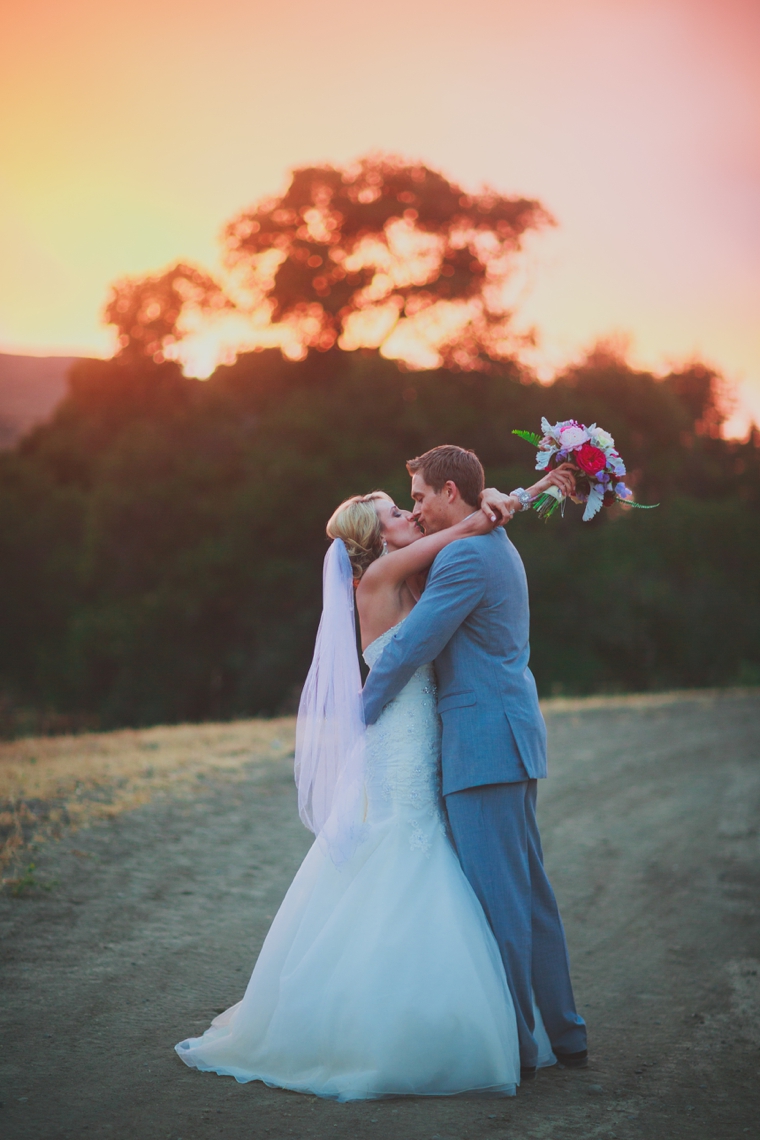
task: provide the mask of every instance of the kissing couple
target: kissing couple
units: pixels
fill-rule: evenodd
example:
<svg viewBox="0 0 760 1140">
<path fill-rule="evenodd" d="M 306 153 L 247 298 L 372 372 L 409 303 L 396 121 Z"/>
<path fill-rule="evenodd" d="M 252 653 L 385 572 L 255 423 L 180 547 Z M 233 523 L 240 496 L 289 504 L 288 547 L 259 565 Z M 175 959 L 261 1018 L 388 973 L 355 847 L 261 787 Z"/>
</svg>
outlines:
<svg viewBox="0 0 760 1140">
<path fill-rule="evenodd" d="M 397 1095 L 449 1095 L 470 1092 L 510 1095 L 541 1066 L 586 1064 L 586 1026 L 575 1007 L 564 930 L 544 864 L 536 817 L 536 781 L 546 776 L 546 732 L 529 663 L 529 608 L 525 567 L 502 526 L 551 485 L 571 494 L 575 484 L 568 466 L 559 467 L 530 488 L 506 495 L 484 487 L 483 467 L 474 452 L 446 444 L 408 462 L 414 511 L 401 510 L 383 491 L 351 498 L 339 506 L 326 526 L 332 542 L 325 559 L 322 615 L 314 654 L 298 712 L 295 768 L 301 819 L 317 835 L 272 923 L 242 1000 L 216 1018 L 204 1034 L 175 1046 L 187 1066 L 343 1101 Z M 359 616 L 363 657 L 370 670 L 363 692 L 356 644 L 355 607 Z"/>
</svg>

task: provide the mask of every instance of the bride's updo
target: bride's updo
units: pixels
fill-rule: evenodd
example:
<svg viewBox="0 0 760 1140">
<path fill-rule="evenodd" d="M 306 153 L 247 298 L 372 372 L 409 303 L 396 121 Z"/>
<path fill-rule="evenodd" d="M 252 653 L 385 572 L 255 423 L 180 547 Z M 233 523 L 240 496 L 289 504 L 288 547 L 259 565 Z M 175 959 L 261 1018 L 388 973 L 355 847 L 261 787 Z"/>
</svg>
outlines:
<svg viewBox="0 0 760 1140">
<path fill-rule="evenodd" d="M 360 580 L 368 566 L 383 553 L 383 540 L 381 523 L 375 505 L 375 500 L 389 498 L 384 492 L 374 492 L 364 496 L 353 496 L 342 503 L 335 511 L 326 526 L 327 535 L 333 539 L 342 539 L 346 547 L 356 581 Z"/>
</svg>

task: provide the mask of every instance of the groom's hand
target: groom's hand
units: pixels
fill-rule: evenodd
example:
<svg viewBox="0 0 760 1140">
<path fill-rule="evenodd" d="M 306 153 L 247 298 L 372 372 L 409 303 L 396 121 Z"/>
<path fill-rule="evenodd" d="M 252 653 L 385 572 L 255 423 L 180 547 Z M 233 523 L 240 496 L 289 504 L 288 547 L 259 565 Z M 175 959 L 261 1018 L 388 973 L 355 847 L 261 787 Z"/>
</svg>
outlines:
<svg viewBox="0 0 760 1140">
<path fill-rule="evenodd" d="M 506 525 L 512 518 L 516 510 L 520 508 L 519 501 L 513 497 L 505 494 L 494 488 L 487 488 L 480 494 L 480 508 L 490 523 L 497 526 Z"/>
</svg>

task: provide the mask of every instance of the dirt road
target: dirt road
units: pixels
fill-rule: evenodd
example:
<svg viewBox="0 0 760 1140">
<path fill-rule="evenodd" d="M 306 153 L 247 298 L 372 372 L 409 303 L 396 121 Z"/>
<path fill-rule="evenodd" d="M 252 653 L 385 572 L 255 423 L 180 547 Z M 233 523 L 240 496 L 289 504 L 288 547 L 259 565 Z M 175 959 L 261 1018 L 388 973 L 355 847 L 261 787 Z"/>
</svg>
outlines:
<svg viewBox="0 0 760 1140">
<path fill-rule="evenodd" d="M 37 878 L 57 885 L 0 901 L 3 958 L 0 1133 L 6 1140 L 105 1137 L 115 1140 L 288 1140 L 292 1137 L 314 1140 L 439 1140 L 607 1138 L 757 1140 L 760 1124 L 760 693 L 556 703 L 548 707 L 552 776 L 540 788 L 540 817 L 549 868 L 565 919 L 579 1004 L 589 1026 L 592 1066 L 581 1073 L 545 1070 L 513 1099 L 405 1099 L 342 1105 L 189 1071 L 173 1053 L 174 1042 L 204 1029 L 213 1015 L 239 998 L 271 918 L 310 840 L 297 819 L 290 761 L 278 758 L 252 765 L 243 782 L 207 781 L 193 798 L 158 800 L 47 845 L 37 860 Z"/>
</svg>

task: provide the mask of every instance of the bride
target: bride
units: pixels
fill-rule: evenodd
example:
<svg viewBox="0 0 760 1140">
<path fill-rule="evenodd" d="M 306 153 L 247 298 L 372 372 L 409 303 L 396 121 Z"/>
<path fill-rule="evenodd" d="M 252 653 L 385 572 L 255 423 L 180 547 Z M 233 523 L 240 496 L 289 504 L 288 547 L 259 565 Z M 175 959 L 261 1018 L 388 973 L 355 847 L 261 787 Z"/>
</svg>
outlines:
<svg viewBox="0 0 760 1140">
<path fill-rule="evenodd" d="M 189 1067 L 345 1101 L 396 1095 L 450 1095 L 473 1090 L 512 1096 L 521 1077 L 514 1007 L 496 941 L 448 838 L 440 788 L 440 732 L 433 665 L 422 666 L 371 727 L 364 728 L 354 618 L 354 589 L 364 657 L 370 667 L 418 600 L 427 568 L 447 543 L 491 531 L 505 500 L 498 492 L 484 492 L 482 509 L 451 528 L 423 537 L 412 517 L 383 492 L 349 499 L 336 509 L 326 529 L 333 542 L 325 558 L 323 612 L 312 666 L 302 695 L 297 728 L 296 771 L 301 819 L 317 835 L 270 928 L 242 1000 L 215 1019 L 202 1037 L 180 1041 L 175 1050 Z M 536 1009 L 539 1065 L 555 1060 Z"/>
</svg>

